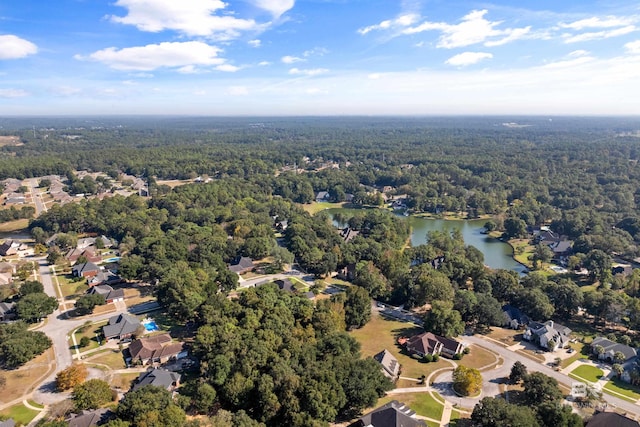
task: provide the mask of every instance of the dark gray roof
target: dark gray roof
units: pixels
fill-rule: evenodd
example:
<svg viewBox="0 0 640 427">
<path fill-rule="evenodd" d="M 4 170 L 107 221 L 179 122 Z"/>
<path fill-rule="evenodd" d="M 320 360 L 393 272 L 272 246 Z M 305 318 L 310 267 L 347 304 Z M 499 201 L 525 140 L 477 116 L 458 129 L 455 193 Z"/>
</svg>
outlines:
<svg viewBox="0 0 640 427">
<path fill-rule="evenodd" d="M 530 320 L 521 310 L 516 307 L 509 305 L 505 305 L 502 309 L 506 319 L 509 323 L 513 320 L 517 320 L 519 324 L 524 325 L 528 324 Z"/>
<path fill-rule="evenodd" d="M 121 315 L 114 316 L 110 318 L 108 324 L 103 327 L 103 333 L 106 339 L 133 334 L 141 323 L 137 318 L 127 314 L 119 314 Z"/>
<path fill-rule="evenodd" d="M 12 311 L 15 307 L 15 303 L 12 302 L 8 303 L 3 302 L 1 303 L 0 304 L 0 315 L 3 315 Z"/>
<path fill-rule="evenodd" d="M 364 416 L 348 427 L 363 427 L 367 426 L 380 427 L 427 427 L 424 421 L 414 418 L 415 412 L 411 410 L 403 404 L 394 400 L 385 405 L 375 409 Z"/>
<path fill-rule="evenodd" d="M 180 381 L 181 375 L 177 373 L 161 369 L 152 369 L 141 374 L 137 379 L 132 389 L 134 391 L 144 386 L 149 385 L 160 387 L 167 389 L 171 388 L 171 386 Z"/>
<path fill-rule="evenodd" d="M 593 415 L 586 424 L 585 427 L 640 427 L 640 423 L 619 414 L 612 412 L 601 412 Z"/>
<path fill-rule="evenodd" d="M 4 421 L 0 421 L 0 427 L 15 427 L 15 421 L 11 418 L 8 419 Z"/>
<path fill-rule="evenodd" d="M 120 298 L 124 298 L 124 289 L 118 289 L 114 290 L 111 286 L 107 285 L 97 285 L 90 288 L 88 293 L 93 294 L 98 294 L 104 296 L 106 301 Z"/>
<path fill-rule="evenodd" d="M 282 280 L 277 280 L 274 282 L 278 285 L 279 289 L 290 292 L 296 292 L 296 289 L 294 283 L 289 279 L 286 279 Z"/>
<path fill-rule="evenodd" d="M 83 272 L 95 271 L 99 271 L 100 269 L 97 265 L 91 262 L 86 262 L 88 263 L 79 264 L 72 267 L 72 271 L 74 275 L 81 276 Z"/>
<path fill-rule="evenodd" d="M 88 427 L 95 426 L 106 421 L 111 415 L 112 413 L 109 409 L 103 408 L 98 410 L 88 411 L 84 411 L 80 414 L 75 416 L 69 420 L 69 427 Z"/>
<path fill-rule="evenodd" d="M 637 351 L 633 348 L 629 346 L 619 343 L 614 342 L 606 338 L 602 337 L 596 337 L 591 343 L 592 348 L 598 345 L 603 346 L 605 353 L 611 353 L 611 358 L 616 352 L 620 352 L 625 355 L 625 360 L 629 360 L 637 355 Z"/>
<path fill-rule="evenodd" d="M 229 270 L 236 273 L 253 268 L 254 264 L 252 259 L 248 257 L 238 257 L 232 261 Z"/>
</svg>

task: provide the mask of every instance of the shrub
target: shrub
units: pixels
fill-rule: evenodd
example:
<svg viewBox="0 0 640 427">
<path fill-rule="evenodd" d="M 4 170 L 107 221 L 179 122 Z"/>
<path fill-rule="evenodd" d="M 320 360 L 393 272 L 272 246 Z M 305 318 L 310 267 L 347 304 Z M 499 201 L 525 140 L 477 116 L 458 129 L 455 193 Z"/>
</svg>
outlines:
<svg viewBox="0 0 640 427">
<path fill-rule="evenodd" d="M 430 354 L 426 354 L 425 356 L 424 354 L 423 360 L 425 363 L 429 363 L 433 361 L 433 356 Z"/>
<path fill-rule="evenodd" d="M 463 354 L 461 353 L 457 353 L 453 355 L 453 359 L 456 360 L 461 360 L 463 356 Z"/>
<path fill-rule="evenodd" d="M 439 361 L 440 356 L 438 354 L 434 354 L 436 355 L 433 355 L 433 362 L 435 362 Z"/>
<path fill-rule="evenodd" d="M 79 345 L 81 348 L 86 347 L 90 344 L 90 340 L 88 337 L 84 336 L 80 339 Z"/>
<path fill-rule="evenodd" d="M 470 353 L 470 349 L 469 347 L 465 347 L 463 351 L 463 355 L 464 353 L 465 355 Z"/>
</svg>

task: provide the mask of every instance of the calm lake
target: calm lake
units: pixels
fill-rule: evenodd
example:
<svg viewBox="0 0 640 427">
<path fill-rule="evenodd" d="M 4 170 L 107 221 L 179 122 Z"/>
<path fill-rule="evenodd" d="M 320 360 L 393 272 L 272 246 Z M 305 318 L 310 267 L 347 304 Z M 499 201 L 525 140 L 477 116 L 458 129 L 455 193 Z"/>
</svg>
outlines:
<svg viewBox="0 0 640 427">
<path fill-rule="evenodd" d="M 432 219 L 409 216 L 410 217 L 399 216 L 400 218 L 409 222 L 412 231 L 411 238 L 412 245 L 415 246 L 426 243 L 427 232 L 434 230 L 460 230 L 466 244 L 474 246 L 484 254 L 484 263 L 491 268 L 512 270 L 522 273 L 526 271 L 525 267 L 515 261 L 512 257 L 513 253 L 510 245 L 490 237 L 482 233 L 486 220 L 448 220 Z M 358 209 L 335 208 L 325 210 L 332 219 L 334 214 L 340 212 L 347 215 L 355 213 L 359 211 Z M 342 224 L 335 223 L 336 226 L 342 226 Z"/>
</svg>

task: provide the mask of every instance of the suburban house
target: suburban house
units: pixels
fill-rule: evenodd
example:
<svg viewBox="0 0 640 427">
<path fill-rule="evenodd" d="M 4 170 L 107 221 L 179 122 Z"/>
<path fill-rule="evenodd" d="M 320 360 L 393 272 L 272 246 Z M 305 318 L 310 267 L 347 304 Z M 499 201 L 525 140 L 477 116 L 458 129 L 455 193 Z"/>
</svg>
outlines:
<svg viewBox="0 0 640 427">
<path fill-rule="evenodd" d="M 9 262 L 3 262 L 5 261 L 1 262 L 0 263 L 0 273 L 6 273 L 10 275 L 14 274 L 16 270 L 15 264 L 13 264 Z"/>
<path fill-rule="evenodd" d="M 599 359 L 610 363 L 614 362 L 616 353 L 622 353 L 624 356 L 624 360 L 619 363 L 624 363 L 637 356 L 637 352 L 636 349 L 624 344 L 614 342 L 604 337 L 597 337 L 590 343 L 591 349 L 593 354 L 597 354 L 597 347 L 599 346 L 603 348 L 605 352 L 598 356 Z"/>
<path fill-rule="evenodd" d="M 8 419 L 3 421 L 0 421 L 0 427 L 15 427 L 16 425 L 15 421 L 11 418 Z"/>
<path fill-rule="evenodd" d="M 562 241 L 552 242 L 548 243 L 547 245 L 552 251 L 554 255 L 554 259 L 558 259 L 568 257 L 572 252 L 573 241 L 567 240 L 560 240 Z"/>
<path fill-rule="evenodd" d="M 252 259 L 248 257 L 237 257 L 230 263 L 229 270 L 235 273 L 240 275 L 250 271 L 254 268 L 254 264 Z"/>
<path fill-rule="evenodd" d="M 330 196 L 328 192 L 326 191 L 321 191 L 316 194 L 316 199 L 315 197 L 316 202 L 326 202 L 330 200 Z"/>
<path fill-rule="evenodd" d="M 281 280 L 275 280 L 274 282 L 278 287 L 281 290 L 293 293 L 296 293 L 297 291 L 293 282 L 289 279 L 285 279 Z"/>
<path fill-rule="evenodd" d="M 613 412 L 596 412 L 587 422 L 584 427 L 640 427 L 640 423 L 636 421 L 617 413 Z"/>
<path fill-rule="evenodd" d="M 0 244 L 0 256 L 8 256 L 17 255 L 19 251 L 22 251 L 28 249 L 27 245 L 15 240 L 5 240 L 1 246 Z"/>
<path fill-rule="evenodd" d="M 96 276 L 100 272 L 100 268 L 92 262 L 85 262 L 87 263 L 78 264 L 72 267 L 72 273 L 74 277 L 83 277 L 88 278 Z"/>
<path fill-rule="evenodd" d="M 102 257 L 96 254 L 92 248 L 88 248 L 84 249 L 75 248 L 68 251 L 65 257 L 70 263 L 75 263 L 80 257 L 84 257 L 88 261 L 93 263 L 97 263 L 102 261 Z"/>
<path fill-rule="evenodd" d="M 130 338 L 142 324 L 137 318 L 127 314 L 120 314 L 110 318 L 107 325 L 103 326 L 103 334 L 106 340 L 116 338 L 120 340 Z"/>
<path fill-rule="evenodd" d="M 400 365 L 397 359 L 388 350 L 384 349 L 384 350 L 377 354 L 373 356 L 373 359 L 377 361 L 381 365 L 381 369 L 384 375 L 393 381 L 394 381 L 399 377 L 400 371 Z"/>
<path fill-rule="evenodd" d="M 136 380 L 131 389 L 133 391 L 148 385 L 161 387 L 167 390 L 172 391 L 180 385 L 181 374 L 162 369 L 151 369 L 141 374 Z"/>
<path fill-rule="evenodd" d="M 94 276 L 89 278 L 87 282 L 90 287 L 100 285 L 108 285 L 115 284 L 123 282 L 123 280 L 120 276 L 113 272 L 109 270 L 101 270 Z"/>
<path fill-rule="evenodd" d="M 101 409 L 86 411 L 86 410 L 79 414 L 73 416 L 67 420 L 69 427 L 90 427 L 95 426 L 106 423 L 112 415 L 112 411 L 106 407 Z"/>
<path fill-rule="evenodd" d="M 344 280 L 351 281 L 356 278 L 355 277 L 356 269 L 356 265 L 355 263 L 351 263 L 342 268 L 337 271 L 337 276 L 338 278 Z"/>
<path fill-rule="evenodd" d="M 556 323 L 554 323 L 551 319 L 543 323 L 535 322 L 531 322 L 523 334 L 523 339 L 537 343 L 540 347 L 552 352 L 559 348 L 565 347 L 568 343 L 570 339 L 571 329 Z"/>
<path fill-rule="evenodd" d="M 400 345 L 404 345 L 406 349 L 411 355 L 415 355 L 419 357 L 423 357 L 426 355 L 441 355 L 451 357 L 458 353 L 462 353 L 464 346 L 459 342 L 457 340 L 436 335 L 430 332 L 425 332 L 407 339 L 405 338 L 401 338 L 397 341 Z"/>
<path fill-rule="evenodd" d="M 515 307 L 510 305 L 506 305 L 501 309 L 503 310 L 504 320 L 503 326 L 516 330 L 520 329 L 524 327 L 529 324 L 530 320 L 522 311 Z"/>
<path fill-rule="evenodd" d="M 366 414 L 347 427 L 426 427 L 426 423 L 419 419 L 415 418 L 415 411 L 411 410 L 407 405 L 394 400 Z"/>
<path fill-rule="evenodd" d="M 15 307 L 15 303 L 12 302 L 8 303 L 4 302 L 0 302 L 0 322 L 2 322 L 10 320 L 14 320 L 16 316 Z"/>
<path fill-rule="evenodd" d="M 128 349 L 129 356 L 126 363 L 139 363 L 143 365 L 153 363 L 165 363 L 171 360 L 178 360 L 187 356 L 187 352 L 184 347 L 184 342 L 173 343 L 170 334 L 163 334 L 146 338 L 141 338 L 136 340 L 131 343 Z"/>
<path fill-rule="evenodd" d="M 98 285 L 92 287 L 88 290 L 88 294 L 98 294 L 104 296 L 106 303 L 110 303 L 124 300 L 124 289 L 116 289 L 114 290 L 111 286 L 107 285 Z"/>
<path fill-rule="evenodd" d="M 13 278 L 12 274 L 8 273 L 0 273 L 0 285 L 9 285 L 13 282 Z"/>
<path fill-rule="evenodd" d="M 341 237 L 345 243 L 350 241 L 356 237 L 360 232 L 349 227 L 345 227 L 344 229 L 341 229 L 339 233 Z"/>
</svg>

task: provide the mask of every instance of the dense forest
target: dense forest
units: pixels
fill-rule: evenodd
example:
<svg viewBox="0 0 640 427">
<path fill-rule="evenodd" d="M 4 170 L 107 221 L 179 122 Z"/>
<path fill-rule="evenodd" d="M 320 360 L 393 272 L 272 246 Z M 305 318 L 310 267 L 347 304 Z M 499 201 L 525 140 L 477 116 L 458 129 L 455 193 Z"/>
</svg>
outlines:
<svg viewBox="0 0 640 427">
<path fill-rule="evenodd" d="M 119 171 L 147 178 L 150 184 L 150 198 L 117 196 L 54 207 L 30 223 L 31 232 L 40 244 L 57 232 L 57 244 L 50 251 L 64 251 L 72 236 L 83 233 L 105 234 L 119 242 L 121 275 L 152 284 L 159 301 L 172 317 L 194 329 L 194 351 L 200 361 L 198 379 L 184 386 L 184 399 L 171 415 L 182 421 L 183 411 L 210 415 L 220 408 L 265 425 L 319 425 L 354 414 L 373 403 L 388 388 L 375 365 L 360 357 L 358 344 L 344 332 L 366 322 L 353 307 L 370 297 L 408 307 L 431 307 L 424 316 L 426 330 L 452 337 L 469 328 L 479 331 L 502 323 L 502 304 L 514 304 L 535 319 L 571 319 L 582 306 L 595 324 L 625 325 L 620 341 L 639 342 L 633 330 L 640 328 L 640 273 L 623 278 L 610 276 L 612 258 L 632 259 L 640 255 L 640 170 L 637 163 L 640 153 L 639 122 L 630 119 L 518 118 L 518 127 L 503 118 L 435 119 L 168 119 L 113 119 L 70 122 L 38 118 L 35 130 L 22 119 L 0 123 L 7 134 L 19 134 L 24 145 L 1 147 L 0 176 L 21 178 L 84 169 L 116 177 Z M 357 234 L 345 240 L 326 213 L 311 215 L 302 208 L 324 190 L 332 202 L 350 200 L 354 206 L 380 207 L 384 186 L 389 196 L 402 196 L 411 213 L 463 212 L 467 218 L 486 217 L 489 228 L 504 232 L 505 238 L 529 236 L 528 228 L 544 225 L 574 241 L 571 268 L 585 268 L 589 275 L 531 273 L 523 278 L 511 271 L 486 269 L 482 253 L 464 242 L 459 232 L 430 232 L 427 244 L 410 248 L 407 223 L 385 209 L 364 209 L 340 220 Z M 351 266 L 355 291 L 313 304 L 296 295 L 288 295 L 268 286 L 241 293 L 237 300 L 224 298 L 238 286 L 238 278 L 226 266 L 237 257 L 270 258 L 277 267 L 293 257 L 306 272 L 322 277 Z M 193 179 L 200 176 L 212 177 L 211 182 L 190 184 L 173 188 L 158 183 L 159 179 Z M 117 412 L 122 420 L 138 425 L 125 400 Z M 278 221 L 287 221 L 287 230 L 276 230 Z"/>
</svg>

